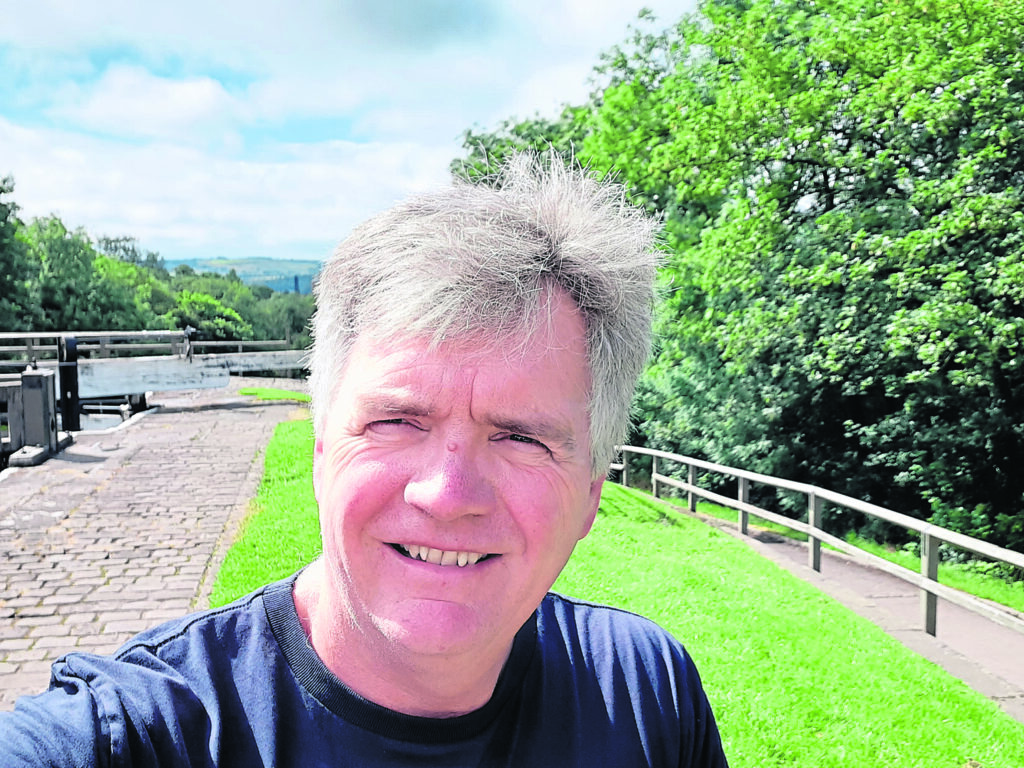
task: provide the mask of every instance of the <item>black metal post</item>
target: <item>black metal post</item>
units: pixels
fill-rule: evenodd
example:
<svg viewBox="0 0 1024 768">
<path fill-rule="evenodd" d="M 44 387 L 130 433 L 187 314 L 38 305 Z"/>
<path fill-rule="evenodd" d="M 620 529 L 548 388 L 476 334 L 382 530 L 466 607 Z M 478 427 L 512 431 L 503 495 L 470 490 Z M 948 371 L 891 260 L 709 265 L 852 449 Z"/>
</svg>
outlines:
<svg viewBox="0 0 1024 768">
<path fill-rule="evenodd" d="M 72 336 L 61 336 L 58 341 L 58 361 L 59 383 L 61 394 L 61 401 L 62 425 L 64 431 L 77 431 L 81 430 L 79 393 L 77 339 Z"/>
</svg>

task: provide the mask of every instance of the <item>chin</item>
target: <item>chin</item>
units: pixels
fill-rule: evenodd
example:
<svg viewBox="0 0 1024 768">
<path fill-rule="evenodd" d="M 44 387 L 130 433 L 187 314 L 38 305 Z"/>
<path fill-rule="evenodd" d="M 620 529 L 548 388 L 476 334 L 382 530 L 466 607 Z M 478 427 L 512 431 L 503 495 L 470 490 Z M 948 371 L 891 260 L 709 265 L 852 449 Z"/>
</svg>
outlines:
<svg viewBox="0 0 1024 768">
<path fill-rule="evenodd" d="M 410 601 L 399 614 L 387 617 L 377 616 L 375 620 L 378 630 L 388 641 L 418 655 L 451 655 L 475 650 L 481 636 L 478 616 L 470 608 L 458 604 L 438 601 Z"/>
</svg>

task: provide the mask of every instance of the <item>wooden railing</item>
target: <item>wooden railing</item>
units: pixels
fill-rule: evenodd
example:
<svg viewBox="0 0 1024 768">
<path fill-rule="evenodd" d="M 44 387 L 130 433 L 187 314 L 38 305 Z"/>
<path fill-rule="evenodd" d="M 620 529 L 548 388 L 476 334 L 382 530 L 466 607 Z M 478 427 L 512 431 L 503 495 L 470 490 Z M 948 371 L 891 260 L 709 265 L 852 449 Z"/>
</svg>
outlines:
<svg viewBox="0 0 1024 768">
<path fill-rule="evenodd" d="M 187 354 L 190 349 L 196 352 L 207 351 L 212 352 L 262 350 L 283 350 L 289 347 L 287 340 L 245 341 L 205 341 L 190 339 L 188 334 L 182 330 L 165 331 L 88 331 L 44 332 L 0 332 L 0 362 L 27 363 L 58 359 L 60 338 L 67 336 L 76 338 L 78 355 L 101 358 L 106 358 L 128 353 L 141 353 L 180 355 Z"/>
<path fill-rule="evenodd" d="M 629 486 L 629 453 L 651 456 L 650 484 L 655 496 L 660 496 L 661 486 L 670 486 L 686 493 L 688 510 L 695 513 L 697 497 L 737 510 L 739 531 L 747 535 L 751 514 L 808 536 L 808 565 L 816 571 L 821 571 L 821 544 L 825 543 L 844 553 L 917 586 L 920 590 L 923 629 L 931 635 L 936 635 L 937 603 L 938 596 L 1024 634 L 1024 620 L 1015 612 L 938 582 L 939 544 L 943 542 L 995 561 L 1002 562 L 1024 570 L 1024 554 L 994 545 L 861 500 L 811 485 L 782 479 L 689 457 L 641 447 L 621 446 L 622 461 L 611 465 L 612 470 L 621 471 L 621 484 Z M 821 529 L 822 511 L 826 503 L 857 511 L 917 533 L 920 537 L 921 569 L 918 573 L 865 551 Z M 751 482 L 805 495 L 807 502 L 807 521 L 796 520 L 749 503 Z M 735 499 L 697 486 L 698 471 L 730 476 L 737 479 L 737 493 Z M 687 481 L 683 481 L 659 472 L 659 460 L 686 466 Z"/>
<path fill-rule="evenodd" d="M 231 374 L 302 369 L 306 366 L 304 351 L 290 349 L 287 340 L 249 341 L 205 341 L 196 339 L 194 329 L 162 331 L 0 332 L 0 376 L 15 374 L 22 375 L 24 371 L 56 369 L 58 373 L 56 400 L 60 403 L 61 423 L 65 432 L 80 431 L 83 402 L 114 398 L 125 401 L 131 409 L 145 406 L 145 392 L 156 391 L 207 388 L 225 386 Z M 34 419 L 37 414 L 26 413 L 25 418 Z"/>
</svg>

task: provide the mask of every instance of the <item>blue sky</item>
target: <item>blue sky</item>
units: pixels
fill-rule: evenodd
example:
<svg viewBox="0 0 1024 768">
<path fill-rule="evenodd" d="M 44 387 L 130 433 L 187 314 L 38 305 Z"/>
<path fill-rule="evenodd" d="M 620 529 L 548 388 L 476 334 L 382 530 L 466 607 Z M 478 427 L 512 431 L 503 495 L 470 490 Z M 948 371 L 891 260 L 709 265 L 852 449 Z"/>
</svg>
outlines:
<svg viewBox="0 0 1024 768">
<path fill-rule="evenodd" d="M 561 104 L 582 102 L 600 52 L 624 40 L 641 7 L 651 8 L 664 26 L 694 8 L 694 0 L 317 0 L 289 4 L 264 0 L 155 3 L 121 0 L 0 0 L 0 176 L 11 174 L 22 219 L 56 213 L 71 228 L 84 227 L 91 236 L 132 236 L 165 258 L 270 256 L 297 259 L 323 259 L 354 225 L 409 194 L 446 182 L 448 162 L 460 153 L 460 134 L 468 127 L 491 127 L 506 117 L 554 116 Z"/>
</svg>

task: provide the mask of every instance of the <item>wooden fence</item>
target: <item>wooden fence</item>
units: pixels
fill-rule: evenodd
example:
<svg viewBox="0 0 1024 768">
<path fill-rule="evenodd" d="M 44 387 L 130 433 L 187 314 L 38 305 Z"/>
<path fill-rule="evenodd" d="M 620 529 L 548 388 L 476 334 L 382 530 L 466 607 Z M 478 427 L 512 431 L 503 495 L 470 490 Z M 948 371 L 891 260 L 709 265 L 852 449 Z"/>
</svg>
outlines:
<svg viewBox="0 0 1024 768">
<path fill-rule="evenodd" d="M 28 370 L 56 369 L 59 375 L 56 399 L 60 404 L 62 429 L 68 432 L 81 430 L 80 415 L 84 408 L 106 410 L 109 404 L 98 402 L 116 398 L 118 411 L 124 403 L 130 410 L 145 407 L 145 392 L 218 387 L 226 385 L 231 374 L 301 369 L 305 367 L 305 351 L 290 349 L 286 340 L 252 341 L 203 341 L 195 339 L 194 328 L 171 331 L 0 332 L 0 376 L 9 378 Z M 24 410 L 23 418 L 34 421 L 36 414 Z"/>
<path fill-rule="evenodd" d="M 261 350 L 281 350 L 289 348 L 286 340 L 252 341 L 202 341 L 193 339 L 183 330 L 167 331 L 88 331 L 40 332 L 0 332 L 0 361 L 26 363 L 58 359 L 61 337 L 72 337 L 77 341 L 77 354 L 88 357 L 107 358 L 129 353 L 136 354 L 140 353 L 178 355 L 204 351 L 211 352 Z"/>
<path fill-rule="evenodd" d="M 921 610 L 923 627 L 928 634 L 935 635 L 938 596 L 1024 634 L 1024 620 L 1015 612 L 938 582 L 939 546 L 942 542 L 1024 570 L 1024 554 L 1000 547 L 861 500 L 804 483 L 795 482 L 693 458 L 642 447 L 621 446 L 622 462 L 611 465 L 613 470 L 621 471 L 621 484 L 629 486 L 629 465 L 627 453 L 651 456 L 650 484 L 656 497 L 664 485 L 686 492 L 688 509 L 695 513 L 697 496 L 737 510 L 739 530 L 747 535 L 751 515 L 808 535 L 808 566 L 817 571 L 821 571 L 821 544 L 825 543 L 844 553 L 917 586 L 921 593 Z M 821 529 L 823 507 L 827 503 L 857 511 L 915 532 L 920 536 L 921 569 L 919 573 L 871 554 Z M 807 521 L 796 520 L 750 504 L 750 488 L 752 483 L 774 487 L 804 495 L 807 501 Z M 697 483 L 698 471 L 732 477 L 737 480 L 737 493 L 735 499 L 700 487 Z M 682 481 L 659 472 L 659 461 L 677 463 L 686 468 L 687 481 Z"/>
</svg>

